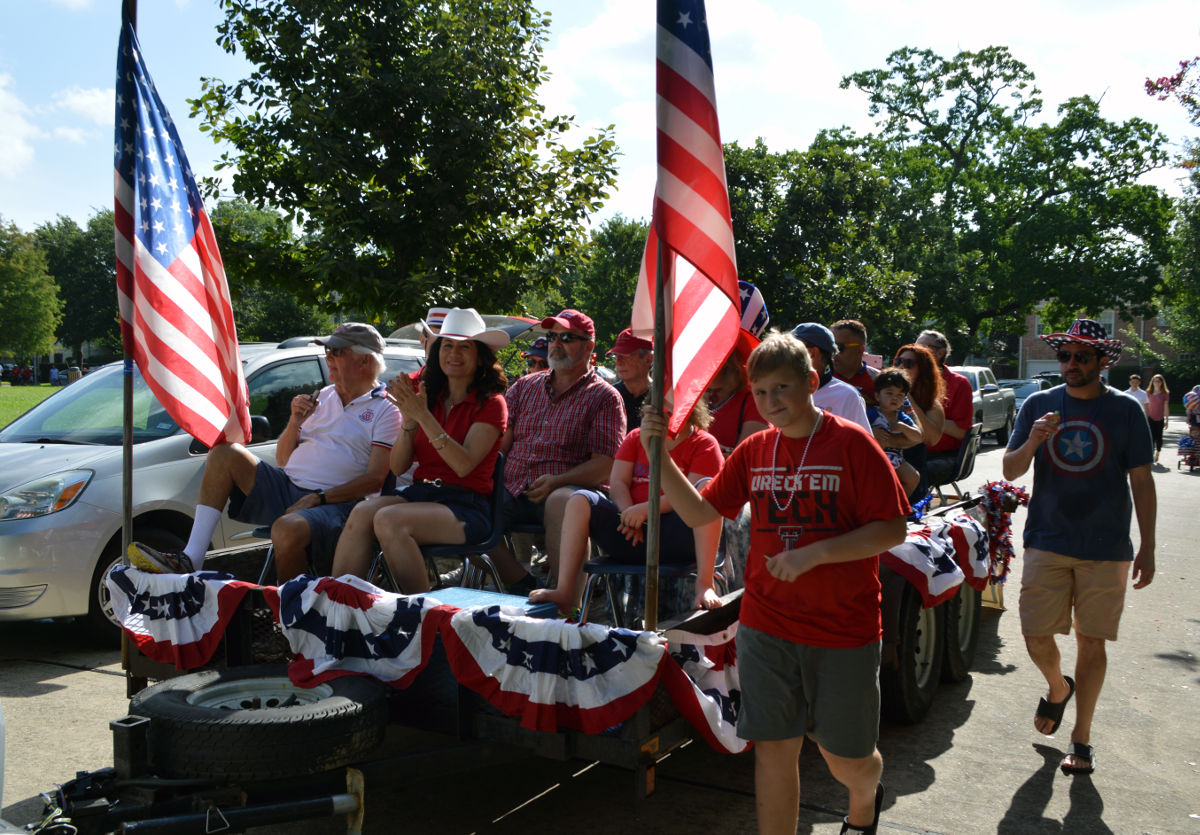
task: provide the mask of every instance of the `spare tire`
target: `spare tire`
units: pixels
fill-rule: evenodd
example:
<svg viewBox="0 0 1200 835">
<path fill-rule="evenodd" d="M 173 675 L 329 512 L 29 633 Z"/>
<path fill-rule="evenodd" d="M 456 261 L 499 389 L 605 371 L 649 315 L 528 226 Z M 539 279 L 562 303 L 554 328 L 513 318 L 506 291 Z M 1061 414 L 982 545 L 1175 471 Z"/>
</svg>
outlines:
<svg viewBox="0 0 1200 835">
<path fill-rule="evenodd" d="M 255 665 L 194 673 L 163 681 L 136 694 L 130 702 L 130 713 L 149 718 L 149 765 L 155 775 L 172 778 L 215 778 L 256 781 L 316 774 L 356 762 L 383 740 L 387 718 L 387 687 L 375 679 L 357 675 L 343 676 L 308 689 L 294 686 L 287 677 L 287 665 Z"/>
</svg>

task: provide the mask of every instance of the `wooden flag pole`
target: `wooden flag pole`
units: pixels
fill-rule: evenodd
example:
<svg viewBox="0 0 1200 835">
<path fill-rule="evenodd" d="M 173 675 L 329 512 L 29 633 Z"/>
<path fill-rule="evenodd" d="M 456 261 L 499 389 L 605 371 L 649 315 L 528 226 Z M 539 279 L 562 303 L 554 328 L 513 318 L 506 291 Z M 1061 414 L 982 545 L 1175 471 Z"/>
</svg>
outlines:
<svg viewBox="0 0 1200 835">
<path fill-rule="evenodd" d="M 658 625 L 660 532 L 661 528 L 660 500 L 663 439 L 653 437 L 648 451 L 649 471 L 649 492 L 646 534 L 646 563 L 644 617 L 644 628 L 649 631 L 655 631 Z M 666 337 L 665 259 L 663 246 L 660 240 L 657 244 L 656 263 L 652 377 L 650 407 L 657 414 L 661 414 L 663 409 L 666 356 L 669 346 Z"/>
</svg>

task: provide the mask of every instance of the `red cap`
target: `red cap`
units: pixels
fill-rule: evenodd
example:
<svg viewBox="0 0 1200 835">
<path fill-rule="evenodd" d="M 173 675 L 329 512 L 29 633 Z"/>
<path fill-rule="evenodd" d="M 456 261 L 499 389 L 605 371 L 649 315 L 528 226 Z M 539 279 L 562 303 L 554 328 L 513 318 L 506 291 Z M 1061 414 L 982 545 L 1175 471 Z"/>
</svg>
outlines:
<svg viewBox="0 0 1200 835">
<path fill-rule="evenodd" d="M 653 346 L 652 341 L 644 339 L 634 336 L 633 332 L 631 328 L 627 328 L 618 335 L 612 348 L 607 351 L 605 355 L 620 354 L 630 354 L 640 350 L 652 350 Z"/>
<path fill-rule="evenodd" d="M 586 315 L 574 309 L 566 309 L 556 316 L 549 316 L 543 319 L 540 324 L 542 328 L 548 329 L 557 326 L 570 330 L 584 333 L 593 341 L 595 337 L 595 327 L 592 319 Z"/>
</svg>

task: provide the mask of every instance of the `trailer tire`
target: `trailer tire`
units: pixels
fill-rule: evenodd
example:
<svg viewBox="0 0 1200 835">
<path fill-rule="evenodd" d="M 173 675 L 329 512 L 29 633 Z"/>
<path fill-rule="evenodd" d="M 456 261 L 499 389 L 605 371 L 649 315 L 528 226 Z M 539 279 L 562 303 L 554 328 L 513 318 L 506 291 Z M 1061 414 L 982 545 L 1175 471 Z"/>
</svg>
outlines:
<svg viewBox="0 0 1200 835">
<path fill-rule="evenodd" d="M 944 606 L 923 609 L 920 593 L 907 581 L 903 586 L 898 611 L 898 639 L 895 666 L 880 667 L 881 708 L 883 715 L 890 720 L 902 723 L 915 723 L 921 721 L 929 710 L 940 681 L 940 672 L 944 654 Z"/>
<path fill-rule="evenodd" d="M 100 646 L 115 647 L 120 645 L 121 627 L 113 613 L 111 597 L 106 585 L 106 578 L 113 567 L 123 562 L 120 547 L 121 543 L 119 535 L 103 552 L 93 572 L 90 591 L 88 612 L 84 619 L 84 625 L 91 640 Z M 134 539 L 156 548 L 166 550 L 183 548 L 185 542 L 173 533 L 164 529 L 149 527 L 135 527 Z"/>
<path fill-rule="evenodd" d="M 982 594 L 967 583 L 963 582 L 955 596 L 943 604 L 945 633 L 944 646 L 945 650 L 940 679 L 946 682 L 961 682 L 967 678 L 974 658 L 979 637 Z"/>
<path fill-rule="evenodd" d="M 130 713 L 149 718 L 149 766 L 155 775 L 168 778 L 210 778 L 249 781 L 269 780 L 321 773 L 359 760 L 382 741 L 387 720 L 387 687 L 377 680 L 359 675 L 342 676 L 311 688 L 297 688 L 287 679 L 287 665 L 258 665 L 197 672 L 163 681 L 135 695 L 130 704 Z"/>
</svg>

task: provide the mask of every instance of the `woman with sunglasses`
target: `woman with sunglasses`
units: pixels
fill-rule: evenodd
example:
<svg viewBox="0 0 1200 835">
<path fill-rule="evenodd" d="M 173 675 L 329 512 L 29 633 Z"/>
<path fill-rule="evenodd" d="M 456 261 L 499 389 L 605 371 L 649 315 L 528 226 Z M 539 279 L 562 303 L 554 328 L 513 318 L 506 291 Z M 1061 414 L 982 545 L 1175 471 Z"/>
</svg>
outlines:
<svg viewBox="0 0 1200 835">
<path fill-rule="evenodd" d="M 888 445 L 903 449 L 905 458 L 922 476 L 909 500 L 919 500 L 929 491 L 929 485 L 925 470 L 928 445 L 935 443 L 941 438 L 946 418 L 942 402 L 945 385 L 933 354 L 923 346 L 914 343 L 902 346 L 894 355 L 893 365 L 901 369 L 909 380 L 911 388 L 908 398 L 910 407 L 907 412 L 913 419 L 922 435 L 922 442 L 914 445 L 900 435 L 888 438 Z"/>
<path fill-rule="evenodd" d="M 448 312 L 432 348 L 423 379 L 415 389 L 407 377 L 394 378 L 389 384 L 389 395 L 403 416 L 400 434 L 391 452 L 390 465 L 395 474 L 405 473 L 415 461 L 414 483 L 391 495 L 383 495 L 357 504 L 340 537 L 334 557 L 333 576 L 349 573 L 365 577 L 376 539 L 395 579 L 407 595 L 429 590 L 429 577 L 420 548 L 427 544 L 460 544 L 483 540 L 490 533 L 492 477 L 508 414 L 504 393 L 508 382 L 494 352 L 510 341 L 504 330 L 488 329 L 476 310 L 454 308 Z"/>
</svg>

